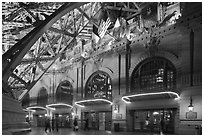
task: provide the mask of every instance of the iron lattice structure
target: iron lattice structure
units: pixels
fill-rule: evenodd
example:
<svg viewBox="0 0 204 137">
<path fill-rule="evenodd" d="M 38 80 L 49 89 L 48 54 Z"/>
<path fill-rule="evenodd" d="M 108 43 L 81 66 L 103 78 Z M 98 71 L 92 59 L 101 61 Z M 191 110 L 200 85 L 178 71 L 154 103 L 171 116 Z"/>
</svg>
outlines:
<svg viewBox="0 0 204 137">
<path fill-rule="evenodd" d="M 110 48 L 104 47 L 104 45 L 109 45 L 120 40 L 116 35 L 115 37 L 113 30 L 115 22 L 119 18 L 123 18 L 130 28 L 132 27 L 135 35 L 139 35 L 143 33 L 149 33 L 148 29 L 154 26 L 160 26 L 162 22 L 158 25 L 158 17 L 155 21 L 154 14 L 154 9 L 159 3 L 127 2 L 102 2 L 78 3 L 72 2 L 68 3 L 46 2 L 2 2 L 2 50 L 3 54 L 2 59 L 2 78 L 3 94 L 7 94 L 12 97 L 21 100 L 31 89 L 45 73 L 63 73 L 72 68 L 74 64 L 82 59 L 85 60 L 92 58 L 98 51 L 103 52 L 112 49 Z M 111 24 L 105 35 L 99 43 L 93 43 L 93 25 L 98 29 L 106 13 L 109 18 L 110 18 Z M 161 3 L 164 7 L 172 3 Z M 133 26 L 138 27 L 135 30 Z M 52 66 L 58 66 L 56 67 L 50 67 Z M 145 21 L 142 25 L 140 24 Z"/>
</svg>

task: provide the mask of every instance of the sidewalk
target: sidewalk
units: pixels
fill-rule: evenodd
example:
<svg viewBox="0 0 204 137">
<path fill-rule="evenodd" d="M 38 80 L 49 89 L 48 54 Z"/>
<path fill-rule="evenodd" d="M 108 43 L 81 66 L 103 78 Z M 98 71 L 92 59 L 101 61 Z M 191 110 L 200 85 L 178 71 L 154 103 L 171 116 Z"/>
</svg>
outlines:
<svg viewBox="0 0 204 137">
<path fill-rule="evenodd" d="M 73 131 L 73 129 L 69 128 L 59 128 L 59 129 L 58 133 L 57 131 L 47 132 L 47 134 L 44 130 L 44 128 L 40 127 L 32 127 L 31 130 L 32 128 L 31 132 L 21 133 L 24 135 L 153 135 L 149 133 L 135 132 L 121 132 L 105 131 L 90 130 L 88 131 L 81 130 L 77 131 Z"/>
</svg>

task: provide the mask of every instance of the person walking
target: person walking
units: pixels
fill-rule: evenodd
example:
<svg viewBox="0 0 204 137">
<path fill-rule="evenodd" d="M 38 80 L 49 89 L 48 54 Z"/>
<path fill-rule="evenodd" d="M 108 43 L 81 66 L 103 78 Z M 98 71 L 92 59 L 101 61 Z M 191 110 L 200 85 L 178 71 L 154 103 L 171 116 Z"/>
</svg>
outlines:
<svg viewBox="0 0 204 137">
<path fill-rule="evenodd" d="M 163 118 L 162 118 L 160 122 L 160 134 L 163 134 L 165 131 L 165 122 Z"/>
<path fill-rule="evenodd" d="M 84 130 L 89 130 L 89 121 L 88 117 L 85 121 L 85 125 Z"/>
<path fill-rule="evenodd" d="M 56 129 L 57 133 L 58 132 L 59 126 L 59 119 L 57 114 L 55 121 Z"/>
<path fill-rule="evenodd" d="M 54 124 L 55 120 L 53 116 L 52 118 L 52 131 L 54 131 Z"/>
<path fill-rule="evenodd" d="M 75 118 L 73 123 L 74 127 L 74 131 L 78 131 L 78 125 L 77 118 Z"/>
<path fill-rule="evenodd" d="M 50 120 L 48 116 L 45 121 L 45 131 L 46 133 L 48 129 L 50 133 L 51 131 L 50 124 Z"/>
</svg>

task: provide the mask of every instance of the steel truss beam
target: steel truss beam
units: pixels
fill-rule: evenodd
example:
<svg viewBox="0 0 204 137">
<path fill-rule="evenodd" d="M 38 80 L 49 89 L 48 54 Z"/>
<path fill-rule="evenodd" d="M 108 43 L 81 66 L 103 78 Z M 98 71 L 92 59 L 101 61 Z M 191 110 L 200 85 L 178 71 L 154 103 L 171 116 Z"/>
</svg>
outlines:
<svg viewBox="0 0 204 137">
<path fill-rule="evenodd" d="M 22 59 L 21 64 L 30 64 L 36 62 L 41 62 L 50 61 L 54 59 L 54 57 L 42 57 L 40 58 L 36 58 L 26 59 Z"/>
<path fill-rule="evenodd" d="M 2 68 L 3 72 L 3 80 L 6 81 L 8 81 L 7 80 L 11 74 L 13 69 L 19 64 L 24 56 L 36 41 L 53 25 L 57 20 L 68 12 L 80 6 L 86 4 L 84 3 L 66 3 L 63 5 L 51 15 L 47 18 L 38 26 L 29 33 L 24 37 L 17 43 L 4 54 L 3 55 L 2 60 L 3 64 L 4 64 Z"/>
<path fill-rule="evenodd" d="M 92 22 L 98 29 L 99 25 L 92 20 L 92 18 L 89 18 L 89 17 L 82 9 L 78 7 L 77 9 L 90 21 L 88 22 Z M 116 39 L 116 38 L 107 31 L 106 32 L 107 34 L 113 38 Z"/>
<path fill-rule="evenodd" d="M 122 8 L 122 11 L 131 12 L 138 12 L 138 10 L 136 9 Z M 106 7 L 107 9 L 112 10 L 119 10 L 120 12 L 121 8 L 121 7 L 107 6 Z M 127 6 L 126 5 L 126 7 L 127 7 Z"/>
<path fill-rule="evenodd" d="M 84 2 L 77 3 L 73 2 L 69 3 L 66 3 L 63 5 L 58 9 L 51 15 L 43 21 L 24 37 L 17 43 L 4 54 L 3 53 L 2 61 L 4 65 L 2 67 L 3 76 L 2 77 L 3 82 L 1 83 L 9 83 L 7 82 L 8 78 L 12 75 L 14 69 L 20 64 L 22 60 L 25 55 L 33 45 L 56 21 L 67 13 L 76 8 L 81 6 L 85 4 Z M 71 43 L 74 39 L 75 38 L 71 38 L 68 43 L 68 45 L 64 48 L 60 50 L 59 54 L 56 55 L 52 63 L 48 66 L 40 77 L 36 80 L 30 83 L 27 87 L 28 90 L 23 92 L 19 97 L 18 99 L 21 100 L 23 99 L 24 95 L 26 95 L 35 84 L 43 75 L 49 68 L 57 59 L 60 55 L 61 52 L 68 48 L 70 42 Z M 9 89 L 3 89 L 7 91 Z"/>
</svg>

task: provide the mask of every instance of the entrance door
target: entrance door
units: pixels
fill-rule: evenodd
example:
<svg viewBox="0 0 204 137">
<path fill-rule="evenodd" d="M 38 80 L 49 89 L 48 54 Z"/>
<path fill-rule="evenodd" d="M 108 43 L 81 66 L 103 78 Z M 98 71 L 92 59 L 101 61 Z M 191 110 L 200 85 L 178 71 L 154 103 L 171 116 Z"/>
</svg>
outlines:
<svg viewBox="0 0 204 137">
<path fill-rule="evenodd" d="M 105 130 L 111 131 L 112 117 L 112 116 L 111 112 L 105 112 Z"/>
<path fill-rule="evenodd" d="M 83 112 L 82 115 L 82 123 L 83 121 L 82 125 L 84 129 L 84 120 L 88 118 L 89 120 L 89 127 L 90 129 L 99 130 L 106 130 L 111 131 L 112 116 L 111 112 L 107 111 L 105 112 Z"/>
<path fill-rule="evenodd" d="M 105 112 L 99 112 L 99 130 L 105 130 Z"/>
<path fill-rule="evenodd" d="M 111 123 L 112 117 L 111 112 L 99 112 L 99 130 L 106 130 L 111 131 L 111 125 L 112 121 Z"/>
<path fill-rule="evenodd" d="M 90 122 L 89 127 L 91 129 L 98 130 L 99 128 L 99 116 L 97 112 L 92 112 L 90 113 L 88 114 L 90 115 L 87 115 L 89 119 L 89 124 Z"/>
<path fill-rule="evenodd" d="M 175 110 L 173 109 L 165 109 L 161 110 L 161 109 L 159 110 L 147 110 L 135 111 L 134 114 L 134 129 L 137 130 L 144 131 L 148 131 L 152 133 L 156 133 L 159 134 L 162 129 L 164 134 L 173 134 L 174 132 L 174 124 Z M 163 124 L 161 124 L 161 122 L 163 119 Z"/>
</svg>

